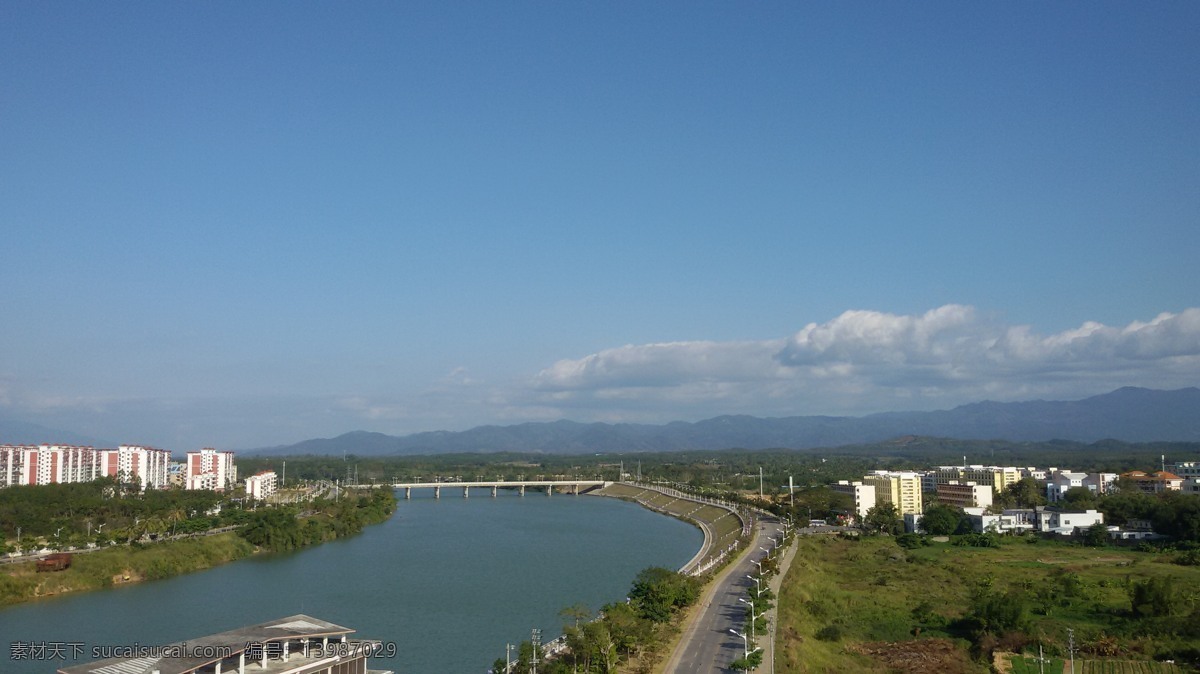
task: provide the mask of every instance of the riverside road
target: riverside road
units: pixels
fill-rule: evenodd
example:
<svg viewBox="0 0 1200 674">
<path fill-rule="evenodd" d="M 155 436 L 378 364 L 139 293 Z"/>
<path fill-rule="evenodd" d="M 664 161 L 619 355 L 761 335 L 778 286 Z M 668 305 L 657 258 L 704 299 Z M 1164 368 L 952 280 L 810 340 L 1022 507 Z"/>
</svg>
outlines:
<svg viewBox="0 0 1200 674">
<path fill-rule="evenodd" d="M 724 570 L 702 597 L 703 611 L 687 625 L 678 647 L 664 670 L 665 674 L 722 674 L 730 671 L 729 664 L 743 656 L 744 648 L 742 639 L 729 631 L 733 629 L 746 635 L 748 628 L 746 606 L 738 600 L 749 598 L 747 592 L 756 585 L 749 577 L 758 573 L 752 560 L 759 560 L 764 554 L 759 548 L 772 548 L 771 538 L 780 539 L 783 531 L 782 523 L 773 518 L 763 518 L 757 526 L 752 551 Z M 758 644 L 765 648 L 769 647 L 768 640 L 764 635 L 758 635 Z"/>
</svg>

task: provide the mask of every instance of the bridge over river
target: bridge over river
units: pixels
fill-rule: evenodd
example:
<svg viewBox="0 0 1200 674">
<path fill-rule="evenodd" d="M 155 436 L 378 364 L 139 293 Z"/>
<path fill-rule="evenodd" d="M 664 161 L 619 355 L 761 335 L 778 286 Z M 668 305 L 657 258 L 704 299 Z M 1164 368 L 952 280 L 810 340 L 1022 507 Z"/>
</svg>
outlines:
<svg viewBox="0 0 1200 674">
<path fill-rule="evenodd" d="M 490 489 L 491 496 L 496 497 L 498 489 L 515 489 L 524 497 L 526 488 L 545 491 L 548 497 L 552 495 L 557 487 L 562 492 L 577 494 L 606 486 L 611 482 L 600 480 L 518 480 L 516 481 L 465 481 L 443 482 L 416 482 L 368 485 L 347 485 L 359 487 L 388 487 L 404 490 L 406 499 L 411 498 L 412 489 L 433 489 L 435 498 L 440 498 L 442 488 L 462 489 L 463 498 L 469 498 L 470 488 Z"/>
</svg>

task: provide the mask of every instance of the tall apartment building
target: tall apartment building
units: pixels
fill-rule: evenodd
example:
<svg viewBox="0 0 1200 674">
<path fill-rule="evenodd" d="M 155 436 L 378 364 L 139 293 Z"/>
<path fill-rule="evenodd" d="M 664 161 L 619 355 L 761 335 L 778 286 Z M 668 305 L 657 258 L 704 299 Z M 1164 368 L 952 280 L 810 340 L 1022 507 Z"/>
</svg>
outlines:
<svg viewBox="0 0 1200 674">
<path fill-rule="evenodd" d="M 893 503 L 901 515 L 908 514 L 919 514 L 923 512 L 921 477 L 918 473 L 910 472 L 875 471 L 862 479 L 863 484 L 874 486 L 877 504 L 882 503 Z"/>
<path fill-rule="evenodd" d="M 830 489 L 835 492 L 850 495 L 853 499 L 854 511 L 859 518 L 865 516 L 868 510 L 876 505 L 876 491 L 874 486 L 860 481 L 843 481 L 830 485 Z"/>
<path fill-rule="evenodd" d="M 115 449 L 98 450 L 100 463 L 99 472 L 101 476 L 112 476 L 132 482 L 138 482 L 143 489 L 159 489 L 166 488 L 168 484 L 168 467 L 170 463 L 170 451 L 135 445 L 122 445 Z"/>
<path fill-rule="evenodd" d="M 230 451 L 221 451 L 211 448 L 205 448 L 198 451 L 187 452 L 186 465 L 186 488 L 190 490 L 203 489 L 218 491 L 222 491 L 233 486 L 237 480 L 236 467 L 234 463 L 234 453 Z"/>
<path fill-rule="evenodd" d="M 92 447 L 57 445 L 17 446 L 0 446 L 0 486 L 31 485 L 44 485 L 53 483 L 84 482 L 97 478 L 97 453 Z"/>
<path fill-rule="evenodd" d="M 270 470 L 265 470 L 245 479 L 246 495 L 260 501 L 276 491 L 276 485 L 277 477 L 275 472 Z"/>
<path fill-rule="evenodd" d="M 9 486 L 88 482 L 99 477 L 111 476 L 139 482 L 143 488 L 163 488 L 166 484 L 166 466 L 169 461 L 169 452 L 140 446 L 121 446 L 116 449 L 96 449 L 89 447 L 58 445 L 15 446 L 0 446 L 0 487 Z"/>
</svg>

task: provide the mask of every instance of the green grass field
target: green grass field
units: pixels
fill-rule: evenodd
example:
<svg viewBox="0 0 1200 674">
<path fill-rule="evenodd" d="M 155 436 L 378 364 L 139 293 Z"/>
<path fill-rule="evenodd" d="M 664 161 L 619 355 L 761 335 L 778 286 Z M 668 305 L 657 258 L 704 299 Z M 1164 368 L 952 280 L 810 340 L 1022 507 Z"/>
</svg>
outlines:
<svg viewBox="0 0 1200 674">
<path fill-rule="evenodd" d="M 858 654 L 858 645 L 949 641 L 956 644 L 963 658 L 938 664 L 937 671 L 984 672 L 989 670 L 985 657 L 970 658 L 973 633 L 964 619 L 975 592 L 1014 593 L 1027 603 L 1024 632 L 996 635 L 986 649 L 1017 650 L 1043 642 L 1048 656 L 1059 657 L 1067 652 L 1067 628 L 1074 628 L 1077 648 L 1077 673 L 1109 671 L 1082 667 L 1116 667 L 1115 671 L 1177 672 L 1191 671 L 1152 661 L 1154 657 L 1196 645 L 1183 636 L 1158 636 L 1164 626 L 1199 618 L 1194 588 L 1200 588 L 1200 568 L 1171 564 L 1174 555 L 1085 548 L 1052 541 L 1007 540 L 1000 548 L 970 548 L 938 543 L 905 551 L 890 537 L 867 538 L 861 541 L 809 537 L 798 542 L 800 549 L 784 582 L 780 600 L 779 655 L 782 671 L 809 672 L 889 671 L 898 668 L 878 655 L 888 649 L 873 649 L 870 661 Z M 1138 623 L 1131 615 L 1128 583 L 1169 578 L 1179 594 L 1171 617 Z M 1118 653 L 1117 660 L 1094 660 L 1093 652 Z M 932 657 L 949 656 L 940 646 Z"/>
</svg>

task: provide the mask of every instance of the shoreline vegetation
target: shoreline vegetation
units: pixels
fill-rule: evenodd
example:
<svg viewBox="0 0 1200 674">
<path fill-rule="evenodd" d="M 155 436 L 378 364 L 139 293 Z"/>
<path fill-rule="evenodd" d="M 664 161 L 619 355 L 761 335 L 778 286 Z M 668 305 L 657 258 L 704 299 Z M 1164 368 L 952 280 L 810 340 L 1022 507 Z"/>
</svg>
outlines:
<svg viewBox="0 0 1200 674">
<path fill-rule="evenodd" d="M 21 603 L 79 592 L 110 588 L 137 582 L 162 579 L 211 568 L 258 554 L 292 551 L 359 533 L 365 526 L 383 522 L 395 511 L 395 498 L 390 490 L 375 489 L 361 493 L 345 492 L 340 500 L 319 500 L 303 505 L 303 510 L 296 506 L 266 508 L 237 512 L 238 530 L 214 535 L 148 542 L 132 542 L 74 555 L 71 566 L 65 570 L 49 573 L 37 573 L 35 561 L 17 562 L 0 567 L 0 609 Z"/>
</svg>

